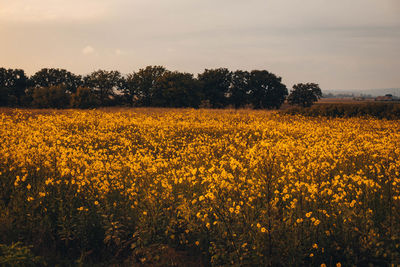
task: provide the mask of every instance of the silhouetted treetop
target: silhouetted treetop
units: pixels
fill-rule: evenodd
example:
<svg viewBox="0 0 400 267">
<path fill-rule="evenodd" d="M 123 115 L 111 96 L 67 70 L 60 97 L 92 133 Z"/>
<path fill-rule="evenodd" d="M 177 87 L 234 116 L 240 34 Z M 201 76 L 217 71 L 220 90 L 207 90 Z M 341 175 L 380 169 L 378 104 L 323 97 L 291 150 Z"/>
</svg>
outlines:
<svg viewBox="0 0 400 267">
<path fill-rule="evenodd" d="M 97 70 L 83 77 L 72 73 L 64 69 L 54 68 L 42 68 L 28 79 L 23 70 L 0 68 L 0 105 L 16 106 L 53 107 L 69 107 L 88 108 L 100 106 L 123 105 L 137 106 L 190 107 L 207 107 L 216 108 L 233 107 L 237 108 L 244 107 L 249 107 L 270 109 L 280 107 L 287 96 L 287 90 L 280 77 L 265 70 L 254 70 L 250 72 L 239 70 L 233 72 L 226 68 L 206 69 L 195 78 L 191 73 L 171 71 L 162 66 L 154 65 L 145 67 L 124 76 L 118 71 Z M 67 105 L 65 99 L 69 100 Z"/>
<path fill-rule="evenodd" d="M 31 85 L 35 87 L 48 87 L 52 86 L 63 85 L 66 90 L 70 92 L 75 92 L 78 87 L 82 84 L 82 79 L 80 75 L 76 75 L 64 69 L 44 68 L 34 74 L 31 78 Z"/>
<path fill-rule="evenodd" d="M 109 101 L 110 97 L 114 96 L 114 94 L 120 90 L 123 84 L 123 80 L 119 71 L 115 71 L 97 70 L 88 75 L 84 77 L 84 83 L 83 81 L 84 87 L 90 88 L 99 95 L 101 105 L 109 105 Z"/>
<path fill-rule="evenodd" d="M 13 106 L 16 105 L 20 105 L 21 99 L 24 95 L 28 84 L 28 78 L 25 73 L 22 69 L 10 69 L 0 68 L 0 105 L 9 105 Z"/>
<path fill-rule="evenodd" d="M 300 83 L 293 85 L 293 89 L 288 97 L 288 102 L 292 105 L 299 105 L 305 107 L 309 107 L 320 98 L 322 97 L 322 92 L 318 84 L 312 83 Z"/>
<path fill-rule="evenodd" d="M 253 70 L 250 74 L 250 79 L 249 83 L 250 87 L 249 93 L 250 103 L 256 108 L 268 108 L 266 109 L 275 108 L 279 108 L 283 103 L 288 93 L 286 86 L 281 82 L 282 79 L 274 74 L 269 72 L 265 70 Z"/>
<path fill-rule="evenodd" d="M 192 74 L 186 73 L 166 71 L 158 79 L 155 88 L 153 98 L 153 106 L 174 107 L 198 107 L 200 103 L 200 97 L 199 86 L 198 81 L 194 79 Z"/>
<path fill-rule="evenodd" d="M 125 93 L 128 97 L 130 103 L 139 106 L 152 106 L 152 99 L 155 93 L 155 87 L 158 80 L 163 74 L 167 71 L 165 67 L 161 66 L 147 66 L 147 67 L 136 72 L 129 74 L 126 79 L 126 84 Z"/>
<path fill-rule="evenodd" d="M 200 83 L 202 96 L 204 101 L 209 101 L 211 107 L 216 108 L 220 108 L 226 106 L 228 103 L 227 99 L 228 97 L 229 88 L 231 84 L 231 72 L 226 68 L 220 68 L 216 69 L 207 69 L 202 73 L 198 75 L 198 79 Z"/>
</svg>

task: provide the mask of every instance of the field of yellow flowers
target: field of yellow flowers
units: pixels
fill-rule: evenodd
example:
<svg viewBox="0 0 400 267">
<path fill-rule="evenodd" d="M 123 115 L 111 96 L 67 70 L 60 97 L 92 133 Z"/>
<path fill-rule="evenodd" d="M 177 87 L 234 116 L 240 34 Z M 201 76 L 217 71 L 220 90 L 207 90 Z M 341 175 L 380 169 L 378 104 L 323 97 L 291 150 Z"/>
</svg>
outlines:
<svg viewBox="0 0 400 267">
<path fill-rule="evenodd" d="M 196 266 L 258 265 L 265 266 L 309 265 L 316 266 L 387 265 L 400 263 L 400 121 L 359 118 L 344 119 L 308 118 L 296 115 L 284 115 L 266 111 L 234 110 L 123 109 L 119 110 L 62 111 L 3 110 L 0 115 L 0 243 L 9 246 L 18 241 L 30 246 L 34 254 L 42 256 L 47 263 L 77 264 L 116 263 L 171 266 L 189 264 Z"/>
</svg>

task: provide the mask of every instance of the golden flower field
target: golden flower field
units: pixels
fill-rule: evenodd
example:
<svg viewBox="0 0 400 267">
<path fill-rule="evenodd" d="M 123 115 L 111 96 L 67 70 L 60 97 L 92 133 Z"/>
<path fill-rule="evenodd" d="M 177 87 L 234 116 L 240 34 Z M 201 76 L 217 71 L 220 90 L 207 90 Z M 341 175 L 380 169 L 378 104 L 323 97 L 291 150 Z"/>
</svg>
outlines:
<svg viewBox="0 0 400 267">
<path fill-rule="evenodd" d="M 3 110 L 0 115 L 0 244 L 8 245 L 20 241 L 49 264 L 64 262 L 88 265 L 100 263 L 153 266 L 180 266 L 185 264 L 210 266 L 287 266 L 294 265 L 333 266 L 372 265 L 377 266 L 400 265 L 400 121 L 359 118 L 342 119 L 310 118 L 297 115 L 284 115 L 268 111 L 232 110 L 150 109 L 40 111 L 30 110 Z"/>
</svg>

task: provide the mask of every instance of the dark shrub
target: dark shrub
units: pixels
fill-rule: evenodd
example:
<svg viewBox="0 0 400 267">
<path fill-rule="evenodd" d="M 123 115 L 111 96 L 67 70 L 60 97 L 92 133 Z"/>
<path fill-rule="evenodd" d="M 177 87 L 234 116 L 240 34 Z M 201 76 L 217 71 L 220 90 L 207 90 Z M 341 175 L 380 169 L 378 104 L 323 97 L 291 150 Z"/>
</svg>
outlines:
<svg viewBox="0 0 400 267">
<path fill-rule="evenodd" d="M 400 103 L 379 103 L 347 104 L 325 104 L 315 105 L 311 107 L 305 108 L 296 107 L 283 111 L 284 113 L 289 114 L 299 114 L 307 116 L 315 116 L 338 117 L 361 117 L 366 116 L 378 118 L 393 119 L 400 119 Z"/>
</svg>

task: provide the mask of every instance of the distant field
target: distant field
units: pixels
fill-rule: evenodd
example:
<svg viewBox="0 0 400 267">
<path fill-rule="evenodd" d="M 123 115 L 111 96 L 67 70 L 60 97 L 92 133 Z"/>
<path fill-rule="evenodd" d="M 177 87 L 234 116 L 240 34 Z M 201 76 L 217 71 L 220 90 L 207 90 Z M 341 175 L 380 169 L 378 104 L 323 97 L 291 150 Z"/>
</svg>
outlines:
<svg viewBox="0 0 400 267">
<path fill-rule="evenodd" d="M 356 100 L 353 98 L 322 98 L 315 104 L 321 104 L 328 103 L 332 104 L 333 103 L 349 103 L 353 104 L 371 102 L 375 102 L 375 100 L 374 99 Z"/>
<path fill-rule="evenodd" d="M 315 104 L 323 104 L 327 103 L 332 104 L 339 103 L 337 104 L 344 103 L 356 104 L 371 103 L 400 103 L 400 101 L 375 101 L 375 99 L 369 99 L 359 100 L 352 98 L 322 98 Z"/>
<path fill-rule="evenodd" d="M 377 102 L 373 99 L 359 100 L 355 100 L 352 98 L 322 98 L 318 100 L 319 101 L 313 104 L 316 105 L 335 104 L 358 104 L 373 103 Z M 282 110 L 286 110 L 294 107 L 288 104 L 289 103 L 284 103 L 281 107 L 280 109 Z"/>
<path fill-rule="evenodd" d="M 264 111 L 238 110 L 148 109 L 61 110 L 21 110 L 1 109 L 0 117 L 0 260 L 16 255 L 32 265 L 77 265 L 178 266 L 291 266 L 296 265 L 311 266 L 359 266 L 400 264 L 400 121 L 357 118 L 315 118 Z M 15 241 L 20 241 L 19 246 L 32 246 L 32 250 L 11 248 Z"/>
</svg>

